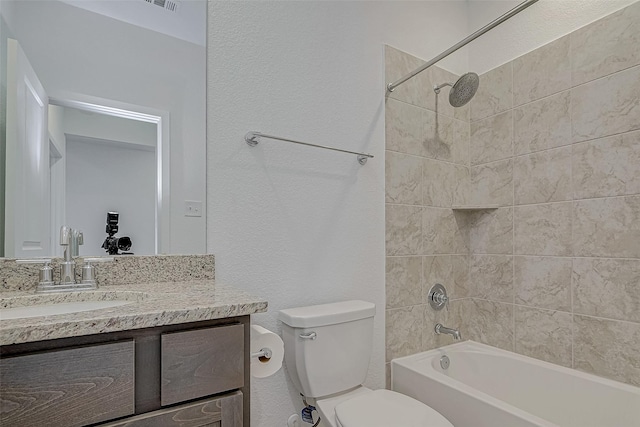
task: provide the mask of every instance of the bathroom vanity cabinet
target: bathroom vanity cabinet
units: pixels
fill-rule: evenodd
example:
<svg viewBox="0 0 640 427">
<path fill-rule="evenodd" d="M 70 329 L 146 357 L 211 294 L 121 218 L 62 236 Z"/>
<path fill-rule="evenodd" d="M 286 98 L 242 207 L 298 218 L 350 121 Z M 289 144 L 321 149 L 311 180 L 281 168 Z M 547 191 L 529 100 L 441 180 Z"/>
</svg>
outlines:
<svg viewBox="0 0 640 427">
<path fill-rule="evenodd" d="M 87 425 L 140 427 L 199 426 L 236 427 L 249 426 L 249 344 L 250 328 L 249 315 L 229 318 L 44 341 L 0 346 L 0 426 L 82 426 Z"/>
</svg>

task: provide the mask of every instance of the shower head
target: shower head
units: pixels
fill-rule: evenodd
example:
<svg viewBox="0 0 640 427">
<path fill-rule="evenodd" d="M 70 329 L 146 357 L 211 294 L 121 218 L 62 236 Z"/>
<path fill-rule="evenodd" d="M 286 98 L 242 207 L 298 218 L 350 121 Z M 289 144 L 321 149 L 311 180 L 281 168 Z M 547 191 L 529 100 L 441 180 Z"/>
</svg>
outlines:
<svg viewBox="0 0 640 427">
<path fill-rule="evenodd" d="M 454 84 L 448 83 L 437 85 L 434 88 L 435 93 L 440 93 L 440 89 L 445 86 L 452 86 L 452 87 L 449 93 L 449 102 L 454 107 L 461 107 L 468 103 L 474 97 L 479 85 L 479 77 L 476 73 L 470 72 L 461 76 Z"/>
</svg>

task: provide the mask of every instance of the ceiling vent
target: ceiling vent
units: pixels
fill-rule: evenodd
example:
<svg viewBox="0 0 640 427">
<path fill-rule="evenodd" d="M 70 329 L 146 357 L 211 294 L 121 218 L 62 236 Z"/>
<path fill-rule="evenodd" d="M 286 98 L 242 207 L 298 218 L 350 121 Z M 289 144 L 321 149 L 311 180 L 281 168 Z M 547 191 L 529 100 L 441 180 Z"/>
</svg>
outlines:
<svg viewBox="0 0 640 427">
<path fill-rule="evenodd" d="M 172 0 L 143 0 L 146 2 L 162 8 L 168 11 L 173 12 L 178 12 L 180 4 L 180 2 Z"/>
</svg>

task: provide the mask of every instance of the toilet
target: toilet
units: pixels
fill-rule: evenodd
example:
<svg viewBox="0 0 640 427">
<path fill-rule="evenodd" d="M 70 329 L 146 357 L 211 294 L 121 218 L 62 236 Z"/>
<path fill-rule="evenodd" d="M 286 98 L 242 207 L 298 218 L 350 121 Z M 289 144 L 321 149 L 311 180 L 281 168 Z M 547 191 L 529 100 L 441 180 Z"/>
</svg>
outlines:
<svg viewBox="0 0 640 427">
<path fill-rule="evenodd" d="M 283 336 L 287 369 L 295 386 L 307 399 L 313 398 L 317 409 L 326 427 L 454 427 L 446 418 L 430 407 L 410 397 L 388 390 L 372 390 L 362 385 L 366 377 L 372 348 L 375 305 L 367 301 L 354 300 L 334 303 L 287 309 L 279 311 L 279 318 L 283 323 Z"/>
</svg>

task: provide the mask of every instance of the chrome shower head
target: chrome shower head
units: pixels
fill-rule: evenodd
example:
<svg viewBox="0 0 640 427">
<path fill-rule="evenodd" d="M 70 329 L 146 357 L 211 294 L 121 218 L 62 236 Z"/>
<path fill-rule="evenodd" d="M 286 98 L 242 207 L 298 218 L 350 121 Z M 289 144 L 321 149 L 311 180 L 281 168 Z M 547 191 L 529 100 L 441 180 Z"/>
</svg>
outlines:
<svg viewBox="0 0 640 427">
<path fill-rule="evenodd" d="M 439 93 L 441 88 L 445 86 L 452 86 L 452 87 L 449 93 L 449 102 L 454 107 L 461 107 L 468 103 L 474 97 L 479 85 L 479 77 L 476 73 L 470 72 L 461 76 L 454 84 L 448 83 L 437 85 L 434 88 L 435 93 Z"/>
</svg>

